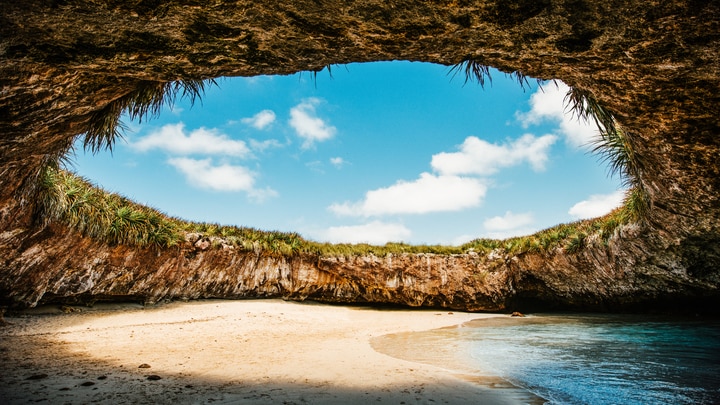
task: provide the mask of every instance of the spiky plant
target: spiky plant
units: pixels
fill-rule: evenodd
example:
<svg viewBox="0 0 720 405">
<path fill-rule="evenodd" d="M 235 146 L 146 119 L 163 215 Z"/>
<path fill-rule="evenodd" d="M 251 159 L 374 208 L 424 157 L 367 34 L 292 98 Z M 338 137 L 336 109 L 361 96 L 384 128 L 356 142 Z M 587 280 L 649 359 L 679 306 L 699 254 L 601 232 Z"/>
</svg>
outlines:
<svg viewBox="0 0 720 405">
<path fill-rule="evenodd" d="M 566 107 L 580 119 L 588 121 L 592 120 L 598 128 L 600 135 L 593 143 L 592 152 L 600 156 L 601 161 L 608 165 L 608 171 L 611 176 L 619 176 L 624 187 L 628 190 L 624 203 L 624 220 L 637 222 L 645 220 L 650 210 L 650 199 L 641 181 L 642 169 L 642 162 L 635 153 L 631 140 L 631 135 L 617 124 L 611 111 L 602 106 L 591 92 L 572 86 L 565 97 Z"/>
<path fill-rule="evenodd" d="M 477 82 L 484 89 L 486 81 L 492 84 L 492 76 L 490 72 L 490 66 L 483 63 L 471 57 L 469 57 L 450 67 L 448 74 L 452 74 L 453 79 L 459 72 L 465 76 L 464 85 L 471 81 Z M 514 71 L 509 73 L 505 73 L 505 75 L 518 82 L 522 89 L 530 88 L 530 84 L 529 77 L 520 71 Z M 536 79 L 538 85 L 542 85 L 544 81 L 540 79 Z"/>
<path fill-rule="evenodd" d="M 146 119 L 157 117 L 165 105 L 172 105 L 179 97 L 183 98 L 188 97 L 193 105 L 196 99 L 200 99 L 208 85 L 218 85 L 214 79 L 204 80 L 187 79 L 176 81 L 165 82 L 145 81 L 140 83 L 135 90 L 111 102 L 93 114 L 89 122 L 89 126 L 84 136 L 84 148 L 96 153 L 103 149 L 112 150 L 115 141 L 121 137 L 126 127 L 121 121 L 122 114 L 126 112 L 131 119 L 141 122 Z"/>
<path fill-rule="evenodd" d="M 479 86 L 484 87 L 486 80 L 492 84 L 492 77 L 490 73 L 490 67 L 474 59 L 466 59 L 450 67 L 448 74 L 452 73 L 453 79 L 458 73 L 462 73 L 465 77 L 464 83 L 466 84 L 470 81 L 475 81 L 481 85 Z"/>
<path fill-rule="evenodd" d="M 599 137 L 593 141 L 593 147 L 592 152 L 600 156 L 602 162 L 608 164 L 608 171 L 611 176 L 618 175 L 625 186 L 634 187 L 640 173 L 640 166 L 633 151 L 628 135 L 617 125 L 612 113 L 601 105 L 593 95 L 588 91 L 571 86 L 565 97 L 566 109 L 570 110 L 578 119 L 586 121 L 594 121 L 599 131 Z"/>
<path fill-rule="evenodd" d="M 566 252 L 571 253 L 577 253 L 585 247 L 586 243 L 586 238 L 587 236 L 583 233 L 578 233 L 568 240 L 568 242 L 565 248 Z"/>
<path fill-rule="evenodd" d="M 642 163 L 635 153 L 631 143 L 631 135 L 622 129 L 617 123 L 611 111 L 603 106 L 590 91 L 577 87 L 571 87 L 565 96 L 564 102 L 568 111 L 581 120 L 595 122 L 601 136 L 594 143 L 592 152 L 599 155 L 602 162 L 607 163 L 610 176 L 617 175 L 621 178 L 622 183 L 628 190 L 624 204 L 626 212 L 623 217 L 626 221 L 643 221 L 650 209 L 650 200 L 640 179 L 642 172 Z M 459 72 L 465 75 L 465 84 L 469 81 L 477 81 L 483 88 L 486 82 L 492 82 L 490 67 L 471 57 L 469 57 L 449 68 L 454 78 Z M 528 77 L 521 72 L 517 71 L 508 74 L 517 80 L 523 89 L 529 84 Z M 538 85 L 542 85 L 542 81 L 538 79 Z M 542 243 L 547 245 L 547 240 Z"/>
<path fill-rule="evenodd" d="M 642 222 L 647 218 L 651 208 L 651 203 L 647 193 L 643 187 L 636 187 L 629 190 L 625 198 L 622 213 L 623 217 L 622 218 L 624 222 Z"/>
<path fill-rule="evenodd" d="M 334 79 L 333 72 L 333 64 L 328 64 L 309 70 L 309 72 L 315 88 L 317 88 L 318 76 L 322 71 L 327 70 L 328 75 L 331 80 Z M 300 71 L 299 77 L 301 78 L 304 72 Z M 343 65 L 347 72 L 348 70 L 347 65 Z M 338 66 L 337 64 L 334 66 Z"/>
<path fill-rule="evenodd" d="M 591 92 L 577 87 L 571 87 L 565 96 L 564 101 L 567 109 L 575 115 L 579 119 L 587 121 L 592 120 L 597 126 L 601 133 L 611 133 L 616 131 L 616 123 L 612 113 L 607 109 L 601 105 Z"/>
<path fill-rule="evenodd" d="M 46 167 L 41 181 L 42 197 L 39 202 L 40 218 L 47 223 L 54 221 L 62 222 L 81 233 L 110 244 L 126 244 L 140 246 L 154 246 L 167 247 L 175 245 L 180 242 L 182 236 L 175 221 L 152 209 L 135 203 L 125 198 L 112 194 L 93 186 L 85 180 L 68 172 Z"/>
</svg>

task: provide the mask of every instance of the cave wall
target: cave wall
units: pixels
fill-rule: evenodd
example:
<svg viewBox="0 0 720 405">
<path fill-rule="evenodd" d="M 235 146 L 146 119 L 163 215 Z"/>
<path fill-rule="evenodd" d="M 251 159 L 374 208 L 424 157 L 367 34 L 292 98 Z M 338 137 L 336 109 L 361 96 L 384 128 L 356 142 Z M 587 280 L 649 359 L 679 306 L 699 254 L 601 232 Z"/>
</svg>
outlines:
<svg viewBox="0 0 720 405">
<path fill-rule="evenodd" d="M 612 247 L 597 245 L 574 257 L 563 252 L 507 258 L 505 265 L 492 267 L 490 258 L 446 266 L 460 284 L 453 288 L 420 276 L 424 298 L 405 299 L 401 302 L 497 310 L 520 300 L 572 305 L 597 301 L 620 306 L 640 300 L 650 302 L 665 294 L 669 300 L 717 297 L 720 268 L 720 107 L 720 4 L 716 1 L 587 1 L 583 0 L 353 1 L 324 0 L 279 2 L 110 0 L 105 1 L 31 0 L 0 5 L 0 289 L 4 302 L 34 305 L 45 295 L 70 296 L 85 293 L 154 298 L 182 298 L 190 282 L 177 284 L 162 294 L 156 294 L 157 275 L 141 289 L 136 283 L 105 289 L 85 289 L 77 279 L 99 277 L 93 285 L 111 283 L 113 262 L 104 257 L 145 257 L 123 265 L 123 271 L 138 276 L 174 267 L 195 282 L 219 283 L 218 275 L 202 269 L 235 272 L 247 254 L 217 262 L 208 257 L 202 265 L 189 265 L 172 257 L 176 252 L 98 245 L 58 225 L 46 229 L 35 216 L 33 188 L 39 169 L 86 130 L 93 113 L 145 82 L 314 71 L 331 64 L 402 59 L 451 65 L 470 58 L 502 70 L 544 79 L 556 78 L 589 92 L 613 113 L 628 134 L 641 166 L 640 177 L 653 205 L 648 221 L 613 237 Z M 340 258 L 300 258 L 293 258 L 313 282 L 295 295 L 292 287 L 276 291 L 274 296 L 315 297 L 328 300 L 393 302 L 393 293 L 367 294 L 377 285 L 376 272 L 391 280 L 396 268 L 377 258 L 355 258 L 375 263 L 370 267 Z M 252 288 L 240 289 L 243 271 L 205 295 L 234 297 L 259 295 Z M 468 279 L 490 268 L 497 272 L 491 288 Z M 409 257 L 401 267 L 414 268 L 427 257 Z M 84 257 L 88 263 L 67 264 L 70 257 Z M 277 278 L 289 264 L 275 263 L 276 273 Z M 85 276 L 72 276 L 68 269 L 84 269 Z M 448 299 L 465 294 L 473 299 Z"/>
<path fill-rule="evenodd" d="M 5 244 L 16 246 L 12 260 L 5 263 L 0 290 L 5 305 L 16 307 L 49 303 L 91 304 L 105 300 L 126 300 L 153 304 L 161 301 L 212 298 L 238 299 L 247 298 L 281 298 L 293 300 L 314 300 L 333 303 L 353 303 L 437 307 L 473 311 L 530 311 L 560 309 L 599 311 L 674 311 L 715 312 L 717 280 L 693 276 L 674 263 L 675 256 L 648 253 L 641 235 L 644 230 L 634 225 L 623 227 L 616 238 L 606 243 L 600 240 L 590 241 L 588 248 L 572 255 L 558 249 L 549 252 L 508 255 L 496 251 L 486 254 L 471 253 L 452 255 L 426 254 L 406 254 L 321 257 L 305 254 L 291 256 L 271 255 L 266 252 L 237 250 L 229 244 L 213 248 L 211 241 L 191 233 L 185 242 L 176 247 L 165 249 L 105 245 L 54 223 L 38 232 L 34 229 L 1 235 Z"/>
</svg>

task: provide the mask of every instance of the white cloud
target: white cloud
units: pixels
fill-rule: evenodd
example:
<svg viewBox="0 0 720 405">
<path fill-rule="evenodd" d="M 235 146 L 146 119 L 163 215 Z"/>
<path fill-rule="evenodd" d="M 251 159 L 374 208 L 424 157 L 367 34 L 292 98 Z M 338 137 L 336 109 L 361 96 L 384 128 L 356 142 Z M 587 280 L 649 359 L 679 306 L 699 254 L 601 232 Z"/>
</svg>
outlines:
<svg viewBox="0 0 720 405">
<path fill-rule="evenodd" d="M 190 155 L 194 154 L 217 155 L 240 157 L 245 157 L 249 155 L 250 151 L 245 142 L 232 139 L 215 129 L 198 128 L 187 133 L 184 123 L 168 124 L 129 145 L 134 149 L 143 152 L 155 149 L 178 155 Z"/>
<path fill-rule="evenodd" d="M 495 216 L 484 221 L 483 225 L 486 231 L 488 231 L 488 237 L 501 239 L 516 236 L 524 235 L 532 233 L 536 230 L 530 226 L 534 223 L 534 219 L 532 213 L 522 213 L 516 214 L 508 211 L 502 216 Z"/>
<path fill-rule="evenodd" d="M 336 132 L 336 128 L 327 124 L 324 120 L 316 116 L 316 107 L 321 101 L 316 98 L 309 98 L 304 100 L 290 110 L 290 125 L 296 132 L 298 136 L 304 139 L 303 148 L 310 148 L 315 142 L 319 142 L 327 140 L 333 137 Z"/>
<path fill-rule="evenodd" d="M 270 148 L 280 148 L 286 146 L 275 139 L 271 139 L 260 141 L 253 139 L 249 140 L 250 147 L 253 151 L 262 152 Z"/>
<path fill-rule="evenodd" d="M 493 144 L 473 136 L 467 137 L 457 152 L 443 152 L 433 155 L 431 165 L 438 172 L 445 175 L 458 175 L 469 174 L 487 176 L 498 172 L 501 168 L 514 166 L 527 161 L 535 171 L 543 170 L 548 159 L 549 150 L 557 138 L 552 135 L 547 135 L 537 138 L 529 133 L 515 140 L 501 145 Z"/>
<path fill-rule="evenodd" d="M 354 203 L 333 204 L 328 208 L 333 212 L 339 215 L 364 216 L 374 216 L 390 214 L 423 214 L 432 212 L 455 211 L 477 206 L 480 204 L 487 190 L 487 186 L 477 179 L 454 176 L 438 176 L 428 173 L 422 173 L 419 179 L 411 182 L 399 181 L 390 187 L 368 191 L 362 201 Z"/>
<path fill-rule="evenodd" d="M 214 165 L 209 157 L 201 160 L 181 157 L 168 159 L 168 163 L 174 167 L 182 173 L 190 184 L 196 187 L 218 191 L 246 191 L 251 198 L 258 200 L 277 195 L 275 191 L 271 189 L 255 189 L 254 185 L 256 173 L 242 166 L 226 164 Z"/>
<path fill-rule="evenodd" d="M 260 203 L 270 198 L 278 196 L 278 192 L 269 187 L 262 189 L 252 189 L 247 192 L 250 199 L 258 203 Z"/>
<path fill-rule="evenodd" d="M 535 125 L 547 121 L 557 123 L 559 132 L 565 137 L 566 142 L 576 147 L 583 147 L 589 145 L 599 134 L 595 123 L 581 120 L 570 111 L 566 111 L 565 102 L 565 96 L 570 88 L 564 83 L 557 80 L 557 86 L 550 84 L 543 87 L 543 89 L 539 89 L 531 96 L 530 101 L 531 110 L 526 113 L 519 113 L 518 117 L 524 126 Z"/>
<path fill-rule="evenodd" d="M 275 113 L 271 110 L 266 109 L 259 112 L 252 117 L 242 119 L 241 122 L 245 124 L 253 127 L 259 130 L 264 129 L 273 123 L 276 119 Z"/>
<path fill-rule="evenodd" d="M 525 213 L 515 214 L 508 210 L 503 216 L 495 216 L 484 221 L 483 225 L 486 230 L 493 231 L 505 231 L 519 228 L 533 223 L 534 221 L 533 217 L 531 213 Z"/>
<path fill-rule="evenodd" d="M 337 168 L 340 168 L 347 163 L 342 157 L 332 157 L 334 158 L 330 158 L 330 163 Z"/>
<path fill-rule="evenodd" d="M 599 217 L 610 212 L 615 208 L 620 206 L 624 200 L 625 194 L 625 190 L 619 190 L 613 193 L 604 195 L 592 195 L 586 200 L 579 202 L 571 207 L 568 214 L 578 219 L 586 219 Z"/>
<path fill-rule="evenodd" d="M 343 226 L 331 227 L 319 233 L 319 238 L 325 241 L 333 243 L 365 243 L 377 245 L 381 245 L 391 241 L 398 242 L 406 240 L 411 236 L 411 231 L 401 224 L 384 223 L 379 221 L 374 221 L 366 224 L 353 226 Z"/>
<path fill-rule="evenodd" d="M 323 168 L 323 163 L 318 160 L 317 160 L 305 163 L 305 166 L 314 172 L 322 174 L 326 173 L 325 172 Z"/>
</svg>

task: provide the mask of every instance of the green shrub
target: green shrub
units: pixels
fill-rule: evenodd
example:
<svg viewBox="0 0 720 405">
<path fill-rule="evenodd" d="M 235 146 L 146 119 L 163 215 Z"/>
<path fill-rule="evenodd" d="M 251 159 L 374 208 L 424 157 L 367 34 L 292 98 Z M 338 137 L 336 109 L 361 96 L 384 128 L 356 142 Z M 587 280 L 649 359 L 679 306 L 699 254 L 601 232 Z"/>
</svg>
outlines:
<svg viewBox="0 0 720 405">
<path fill-rule="evenodd" d="M 83 234 L 110 244 L 127 244 L 141 246 L 156 246 L 165 247 L 177 245 L 182 239 L 181 231 L 174 220 L 152 209 L 135 203 L 117 195 L 108 193 L 92 185 L 84 179 L 65 171 L 49 168 L 44 172 L 41 184 L 42 190 L 39 208 L 39 217 L 46 222 L 55 220 L 65 223 Z"/>
<path fill-rule="evenodd" d="M 248 227 L 223 226 L 218 224 L 190 222 L 167 216 L 151 208 L 137 204 L 124 197 L 107 192 L 92 185 L 87 181 L 69 172 L 51 168 L 46 170 L 41 180 L 42 196 L 39 206 L 39 218 L 45 222 L 56 221 L 62 222 L 86 235 L 111 244 L 166 247 L 174 246 L 185 240 L 186 233 L 197 233 L 205 237 L 217 238 L 212 245 L 215 249 L 227 244 L 244 251 L 257 251 L 265 255 L 288 256 L 300 254 L 328 256 L 346 256 L 373 255 L 382 257 L 391 254 L 419 254 L 423 253 L 449 255 L 473 252 L 484 256 L 499 248 L 503 254 L 516 255 L 531 253 L 547 254 L 558 248 L 564 248 L 567 252 L 574 253 L 584 248 L 586 238 L 594 234 L 606 243 L 618 227 L 636 219 L 636 209 L 627 207 L 631 204 L 645 204 L 641 193 L 629 193 L 624 206 L 601 218 L 557 225 L 531 235 L 501 240 L 482 238 L 471 241 L 460 246 L 430 245 L 415 245 L 393 242 L 380 246 L 365 244 L 336 244 L 308 241 L 298 234 L 273 231 L 263 231 Z"/>
</svg>

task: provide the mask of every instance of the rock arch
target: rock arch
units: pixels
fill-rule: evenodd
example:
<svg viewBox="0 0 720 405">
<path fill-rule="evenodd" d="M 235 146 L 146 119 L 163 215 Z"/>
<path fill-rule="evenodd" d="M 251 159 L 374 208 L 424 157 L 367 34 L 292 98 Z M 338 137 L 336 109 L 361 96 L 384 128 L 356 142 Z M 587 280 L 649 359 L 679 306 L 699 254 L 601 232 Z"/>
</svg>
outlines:
<svg viewBox="0 0 720 405">
<path fill-rule="evenodd" d="M 586 0 L 465 0 L 451 1 L 311 0 L 274 2 L 173 0 L 47 1 L 5 2 L 0 10 L 0 271 L 0 301 L 14 305 L 32 305 L 44 299 L 84 294 L 92 296 L 138 297 L 151 301 L 164 298 L 214 296 L 279 296 L 340 301 L 370 301 L 496 310 L 531 303 L 579 308 L 630 308 L 636 305 L 672 305 L 677 299 L 693 306 L 720 298 L 720 102 L 720 4 L 714 1 L 647 2 L 638 0 L 597 2 Z M 27 190 L 36 182 L 39 168 L 87 129 L 93 113 L 146 82 L 315 71 L 332 64 L 399 59 L 451 65 L 470 59 L 507 71 L 544 79 L 557 78 L 593 94 L 631 134 L 632 149 L 642 163 L 640 177 L 653 205 L 647 224 L 627 228 L 602 248 L 588 249 L 580 255 L 515 256 L 494 267 L 474 257 L 405 257 L 388 265 L 383 258 L 292 258 L 273 263 L 203 252 L 198 262 L 183 261 L 172 251 L 150 252 L 125 246 L 107 246 L 77 234 L 59 224 L 43 227 L 34 219 L 34 203 Z M 218 271 L 232 269 L 234 278 L 189 284 L 176 277 L 188 277 L 210 263 Z M 467 277 L 492 267 L 492 277 L 481 282 Z M 265 274 L 265 284 L 238 282 L 258 273 Z M 432 271 L 423 273 L 420 263 L 431 259 Z M 452 277 L 437 281 L 439 272 L 451 272 Z M 402 273 L 404 285 L 389 283 Z M 131 281 L 117 282 L 118 273 Z"/>
</svg>

